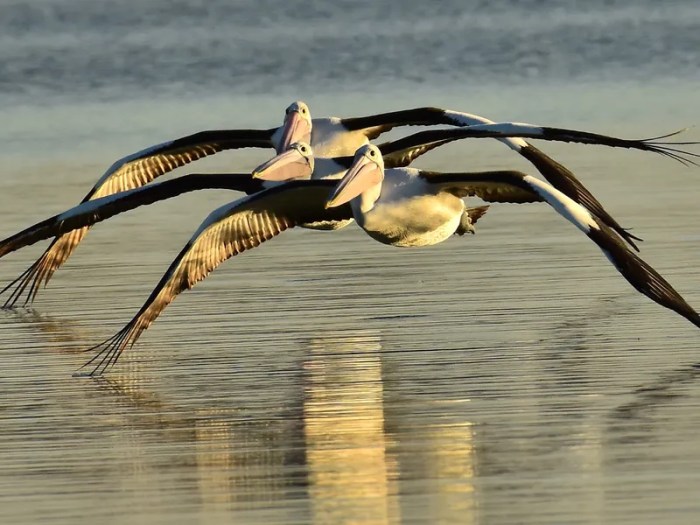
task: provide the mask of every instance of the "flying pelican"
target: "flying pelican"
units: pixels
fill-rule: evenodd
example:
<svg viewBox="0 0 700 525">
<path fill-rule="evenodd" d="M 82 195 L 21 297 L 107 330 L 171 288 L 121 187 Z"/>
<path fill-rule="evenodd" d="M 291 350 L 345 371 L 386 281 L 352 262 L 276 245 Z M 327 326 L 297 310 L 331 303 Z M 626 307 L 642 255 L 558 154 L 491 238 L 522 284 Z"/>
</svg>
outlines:
<svg viewBox="0 0 700 525">
<path fill-rule="evenodd" d="M 192 174 L 168 181 L 157 183 L 86 201 L 73 208 L 38 223 L 0 242 L 0 257 L 24 247 L 53 236 L 65 236 L 84 229 L 118 214 L 146 205 L 172 198 L 187 192 L 205 189 L 225 189 L 239 191 L 249 194 L 268 188 L 282 181 L 312 178 L 312 180 L 341 178 L 353 162 L 353 157 L 318 158 L 309 143 L 299 142 L 293 144 L 284 152 L 264 163 L 253 171 L 252 177 L 248 174 Z M 685 163 L 691 163 L 696 154 L 671 147 L 678 144 L 695 144 L 691 143 L 660 142 L 655 139 L 641 140 L 629 140 L 574 130 L 536 126 L 529 124 L 508 122 L 478 125 L 462 129 L 444 129 L 421 132 L 379 146 L 385 167 L 404 167 L 421 155 L 448 142 L 469 138 L 495 138 L 499 140 L 520 140 L 524 137 L 543 140 L 592 144 L 649 151 L 669 156 Z M 590 211 L 624 238 L 636 249 L 630 234 L 619 225 L 570 171 L 550 159 L 549 163 L 533 162 L 553 186 Z M 301 226 L 317 229 L 339 229 L 354 220 L 350 217 L 340 221 L 321 221 Z M 464 227 L 459 233 L 472 232 L 466 214 Z M 557 170 L 547 168 L 553 165 L 558 166 Z M 528 145 L 528 151 L 534 151 L 534 147 Z M 12 286 L 13 282 L 0 293 Z"/>
<path fill-rule="evenodd" d="M 464 211 L 469 212 L 462 199 L 474 195 L 489 203 L 506 202 L 518 203 L 546 202 L 595 242 L 623 276 L 640 292 L 662 305 L 675 311 L 700 328 L 700 317 L 663 277 L 628 248 L 613 230 L 583 207 L 544 181 L 517 171 L 493 171 L 473 173 L 438 173 L 407 168 L 385 170 L 380 150 L 375 145 L 365 145 L 359 149 L 349 170 L 339 184 L 332 180 L 291 181 L 222 206 L 209 215 L 175 259 L 139 311 L 118 333 L 87 351 L 96 350 L 96 355 L 80 369 L 92 366 L 86 373 L 78 371 L 76 375 L 100 375 L 114 365 L 125 348 L 132 345 L 179 293 L 192 287 L 228 258 L 255 247 L 288 229 L 309 222 L 354 219 L 371 237 L 383 243 L 398 246 L 427 246 L 442 242 L 464 225 Z M 480 210 L 470 217 L 472 224 L 482 214 Z"/>
<path fill-rule="evenodd" d="M 369 144 L 359 148 L 351 167 L 335 189 L 327 204 L 329 209 L 350 204 L 356 223 L 372 238 L 382 243 L 402 247 L 427 246 L 439 243 L 451 236 L 459 225 L 465 206 L 463 198 L 475 195 L 488 202 L 546 202 L 591 239 L 630 284 L 642 294 L 685 317 L 700 328 L 700 315 L 652 268 L 626 247 L 615 232 L 597 217 L 552 186 L 534 177 L 517 172 L 465 173 L 439 173 L 407 168 L 385 170 L 381 154 L 376 146 Z"/>
</svg>

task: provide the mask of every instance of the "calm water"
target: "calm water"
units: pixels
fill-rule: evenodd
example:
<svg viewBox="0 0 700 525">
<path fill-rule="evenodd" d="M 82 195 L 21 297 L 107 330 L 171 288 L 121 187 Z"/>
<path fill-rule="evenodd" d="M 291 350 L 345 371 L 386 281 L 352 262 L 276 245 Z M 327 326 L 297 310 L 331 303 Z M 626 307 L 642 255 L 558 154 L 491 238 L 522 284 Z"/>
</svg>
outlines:
<svg viewBox="0 0 700 525">
<path fill-rule="evenodd" d="M 375 244 L 354 226 L 338 233 L 295 231 L 226 263 L 196 289 L 181 296 L 103 380 L 75 379 L 70 374 L 89 357 L 80 351 L 110 335 L 130 319 L 194 229 L 213 207 L 236 196 L 204 192 L 138 211 L 98 226 L 30 310 L 0 311 L 0 503 L 3 523 L 597 523 L 696 523 L 700 517 L 700 338 L 694 326 L 636 293 L 582 234 L 544 205 L 493 205 L 474 237 L 453 239 L 430 249 L 402 250 Z M 497 120 L 519 120 L 633 137 L 651 136 L 700 122 L 700 7 L 693 0 L 670 2 L 488 2 L 405 2 L 401 8 L 360 2 L 169 2 L 5 1 L 0 6 L 0 236 L 6 236 L 77 202 L 113 159 L 154 143 L 205 128 L 275 126 L 288 102 L 303 97 L 316 114 L 356 115 L 428 104 L 479 113 Z M 690 303 L 700 307 L 700 170 L 642 153 L 549 143 L 542 147 L 578 174 L 621 223 L 645 239 L 642 256 L 666 276 Z M 531 169 L 501 145 L 476 141 L 448 146 L 423 158 L 418 165 L 443 170 L 506 168 Z M 198 164 L 196 169 L 248 171 L 269 152 L 224 153 Z M 0 260 L 0 282 L 8 282 L 42 252 L 43 244 Z M 695 128 L 683 137 L 700 141 Z"/>
</svg>

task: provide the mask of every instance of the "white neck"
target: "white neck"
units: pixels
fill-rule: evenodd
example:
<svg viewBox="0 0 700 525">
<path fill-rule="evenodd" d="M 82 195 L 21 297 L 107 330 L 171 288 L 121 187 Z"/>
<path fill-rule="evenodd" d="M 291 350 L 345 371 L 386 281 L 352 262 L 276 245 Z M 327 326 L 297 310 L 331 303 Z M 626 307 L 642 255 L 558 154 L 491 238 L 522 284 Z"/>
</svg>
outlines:
<svg viewBox="0 0 700 525">
<path fill-rule="evenodd" d="M 359 196 L 354 199 L 359 205 L 359 211 L 364 214 L 369 212 L 374 208 L 376 203 L 380 197 L 382 188 L 382 184 L 378 183 L 364 191 Z"/>
</svg>

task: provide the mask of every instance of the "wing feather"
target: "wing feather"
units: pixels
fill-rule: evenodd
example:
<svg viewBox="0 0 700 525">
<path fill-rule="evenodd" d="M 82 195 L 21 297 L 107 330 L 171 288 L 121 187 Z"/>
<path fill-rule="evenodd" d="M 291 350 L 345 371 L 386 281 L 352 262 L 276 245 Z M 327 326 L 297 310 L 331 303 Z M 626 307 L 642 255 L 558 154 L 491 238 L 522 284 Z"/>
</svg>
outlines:
<svg viewBox="0 0 700 525">
<path fill-rule="evenodd" d="M 263 189 L 262 181 L 253 178 L 248 174 L 191 174 L 112 195 L 84 202 L 62 213 L 40 222 L 0 242 L 0 257 L 17 250 L 54 236 L 60 236 L 61 240 L 54 247 L 59 256 L 63 255 L 62 241 L 74 243 L 74 235 L 80 238 L 83 228 L 90 226 L 114 216 L 142 206 L 166 200 L 191 191 L 206 189 L 224 189 L 244 192 L 249 194 Z"/>
<path fill-rule="evenodd" d="M 224 130 L 206 131 L 150 147 L 116 161 L 105 173 L 81 202 L 87 201 L 144 186 L 161 175 L 194 161 L 225 150 L 252 147 L 272 147 L 272 130 Z M 69 237 L 57 237 L 40 257 L 12 283 L 15 288 L 3 307 L 13 307 L 21 298 L 25 289 L 29 289 L 24 305 L 34 300 L 42 281 L 46 285 L 54 274 L 68 259 L 88 232 L 89 227 L 74 231 Z"/>
<path fill-rule="evenodd" d="M 477 196 L 489 202 L 523 202 L 546 201 L 552 208 L 586 234 L 603 252 L 609 260 L 629 283 L 638 291 L 659 304 L 680 314 L 696 326 L 700 327 L 700 316 L 660 274 L 627 247 L 616 232 L 603 221 L 551 185 L 533 177 L 517 172 L 449 173 L 433 173 L 419 172 L 423 178 L 446 191 L 450 191 L 459 196 Z M 526 199 L 528 191 L 532 193 L 531 200 L 516 200 L 521 198 Z"/>
<path fill-rule="evenodd" d="M 449 192 L 461 198 L 472 196 L 478 197 L 487 202 L 496 203 L 522 203 L 543 202 L 544 200 L 524 179 L 527 175 L 521 172 L 512 170 L 475 172 L 449 173 L 430 172 L 421 170 L 419 175 L 433 186 Z"/>
<path fill-rule="evenodd" d="M 97 350 L 96 354 L 83 368 L 96 364 L 86 375 L 100 375 L 115 362 L 126 347 L 134 344 L 141 334 L 180 293 L 191 288 L 203 279 L 224 261 L 247 250 L 252 249 L 290 228 L 306 222 L 347 219 L 353 217 L 349 205 L 326 210 L 325 205 L 336 181 L 314 181 L 294 181 L 239 200 L 215 210 L 204 222 L 173 262 L 139 311 L 125 327 L 112 337 L 89 350 Z"/>
</svg>

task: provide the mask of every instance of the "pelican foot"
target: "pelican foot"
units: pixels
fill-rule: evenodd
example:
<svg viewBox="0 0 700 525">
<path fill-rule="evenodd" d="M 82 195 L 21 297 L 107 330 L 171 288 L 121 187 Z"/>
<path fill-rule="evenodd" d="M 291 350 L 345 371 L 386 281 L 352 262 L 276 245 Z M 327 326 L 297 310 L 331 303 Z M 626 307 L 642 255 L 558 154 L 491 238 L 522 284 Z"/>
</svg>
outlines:
<svg viewBox="0 0 700 525">
<path fill-rule="evenodd" d="M 462 215 L 459 226 L 455 232 L 455 234 L 462 236 L 468 233 L 472 235 L 476 233 L 475 225 L 479 218 L 480 218 L 485 214 L 489 207 L 489 205 L 472 208 L 467 208 Z"/>
</svg>

